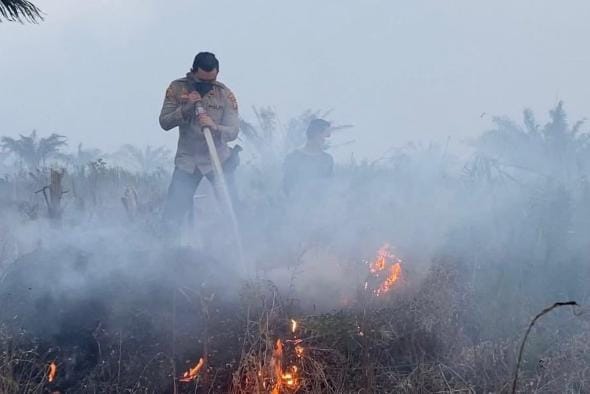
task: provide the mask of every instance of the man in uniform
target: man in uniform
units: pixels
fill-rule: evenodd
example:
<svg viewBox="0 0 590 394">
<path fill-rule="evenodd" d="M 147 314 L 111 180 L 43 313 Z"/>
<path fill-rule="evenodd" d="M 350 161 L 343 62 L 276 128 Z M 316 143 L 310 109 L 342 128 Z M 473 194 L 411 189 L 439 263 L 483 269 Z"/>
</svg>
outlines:
<svg viewBox="0 0 590 394">
<path fill-rule="evenodd" d="M 317 192 L 316 186 L 322 183 L 333 175 L 333 170 L 334 162 L 332 156 L 326 152 L 326 141 L 331 135 L 331 125 L 328 121 L 321 119 L 313 119 L 310 123 L 306 131 L 306 136 L 307 140 L 305 146 L 292 152 L 286 157 L 284 165 L 284 175 L 283 184 L 284 190 L 287 194 L 298 193 Z"/>
<path fill-rule="evenodd" d="M 233 174 L 236 158 L 227 143 L 236 139 L 239 131 L 239 118 L 237 101 L 230 89 L 217 80 L 220 65 L 214 54 L 207 52 L 200 52 L 194 59 L 191 71 L 183 78 L 173 81 L 167 89 L 159 120 L 161 126 L 164 130 L 179 129 L 179 137 L 174 170 L 164 211 L 164 215 L 167 221 L 181 223 L 187 214 L 192 214 L 194 193 L 203 177 L 207 177 L 210 182 L 214 182 L 212 163 L 202 128 L 206 127 L 210 129 L 214 140 L 216 149 L 223 167 L 230 194 L 235 198 L 235 190 L 233 182 Z M 196 105 L 201 105 L 207 112 L 197 116 Z"/>
</svg>

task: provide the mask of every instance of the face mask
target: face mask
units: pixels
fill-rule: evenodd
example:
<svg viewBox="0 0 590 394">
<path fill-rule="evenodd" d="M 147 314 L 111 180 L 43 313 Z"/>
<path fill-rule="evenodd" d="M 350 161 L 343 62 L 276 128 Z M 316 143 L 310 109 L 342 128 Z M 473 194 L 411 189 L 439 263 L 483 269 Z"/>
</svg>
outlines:
<svg viewBox="0 0 590 394">
<path fill-rule="evenodd" d="M 193 84 L 193 88 L 198 92 L 201 97 L 205 97 L 213 88 L 213 84 L 209 82 L 194 82 Z"/>
</svg>

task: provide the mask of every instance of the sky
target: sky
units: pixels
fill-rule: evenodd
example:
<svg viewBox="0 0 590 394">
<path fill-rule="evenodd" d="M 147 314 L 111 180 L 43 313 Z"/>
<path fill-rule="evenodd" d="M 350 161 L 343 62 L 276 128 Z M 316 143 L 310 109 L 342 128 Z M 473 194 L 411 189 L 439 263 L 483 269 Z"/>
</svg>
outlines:
<svg viewBox="0 0 590 394">
<path fill-rule="evenodd" d="M 273 106 L 283 122 L 307 109 L 332 109 L 331 121 L 356 126 L 339 140 L 356 140 L 344 149 L 360 157 L 377 158 L 393 146 L 401 146 L 410 141 L 451 141 L 452 146 L 460 146 L 491 126 L 491 115 L 507 115 L 518 119 L 524 107 L 533 109 L 542 120 L 551 107 L 563 99 L 572 121 L 590 115 L 590 84 L 584 82 L 590 69 L 590 53 L 586 47 L 590 31 L 590 1 L 576 0 L 561 2 L 546 0 L 498 0 L 491 2 L 467 0 L 419 0 L 408 2 L 385 0 L 212 1 L 100 0 L 36 0 L 47 17 L 38 25 L 0 22 L 0 109 L 1 113 L 0 134 L 14 136 L 36 129 L 43 135 L 55 132 L 68 136 L 72 145 L 80 143 L 110 151 L 125 143 L 176 146 L 177 131 L 163 132 L 157 122 L 165 90 L 169 82 L 186 74 L 196 53 L 205 49 L 216 53 L 221 63 L 220 79 L 236 93 L 243 118 L 253 120 L 252 106 Z"/>
</svg>

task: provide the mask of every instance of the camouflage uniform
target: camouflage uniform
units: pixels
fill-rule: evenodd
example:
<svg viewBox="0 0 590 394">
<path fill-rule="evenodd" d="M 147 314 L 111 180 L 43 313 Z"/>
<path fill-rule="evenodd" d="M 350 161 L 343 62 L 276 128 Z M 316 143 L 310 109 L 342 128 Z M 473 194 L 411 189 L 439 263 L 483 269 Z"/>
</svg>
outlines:
<svg viewBox="0 0 590 394">
<path fill-rule="evenodd" d="M 179 127 L 179 137 L 177 151 L 175 158 L 175 168 L 168 194 L 168 199 L 165 209 L 165 216 L 170 219 L 182 219 L 183 215 L 192 211 L 192 201 L 194 193 L 203 176 L 213 181 L 212 165 L 207 144 L 197 117 L 193 108 L 183 96 L 195 90 L 193 84 L 198 82 L 190 72 L 185 77 L 173 81 L 167 89 L 159 120 L 161 126 L 165 131 Z M 226 143 L 236 139 L 239 131 L 239 119 L 237 102 L 232 92 L 222 83 L 215 81 L 211 90 L 203 97 L 201 103 L 206 112 L 218 126 L 218 130 L 212 130 L 213 137 L 220 160 L 222 162 L 230 191 L 235 199 L 235 189 L 233 185 L 232 169 L 228 168 L 231 161 L 232 150 Z"/>
</svg>

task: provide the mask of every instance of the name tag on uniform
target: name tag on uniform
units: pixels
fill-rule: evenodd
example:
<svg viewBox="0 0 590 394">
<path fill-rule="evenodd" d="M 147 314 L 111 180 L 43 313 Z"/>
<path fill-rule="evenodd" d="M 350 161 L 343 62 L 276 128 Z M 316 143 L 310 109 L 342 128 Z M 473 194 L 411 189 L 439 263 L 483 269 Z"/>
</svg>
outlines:
<svg viewBox="0 0 590 394">
<path fill-rule="evenodd" d="M 207 108 L 217 110 L 221 110 L 224 108 L 220 105 L 216 104 L 209 104 L 208 103 Z"/>
</svg>

